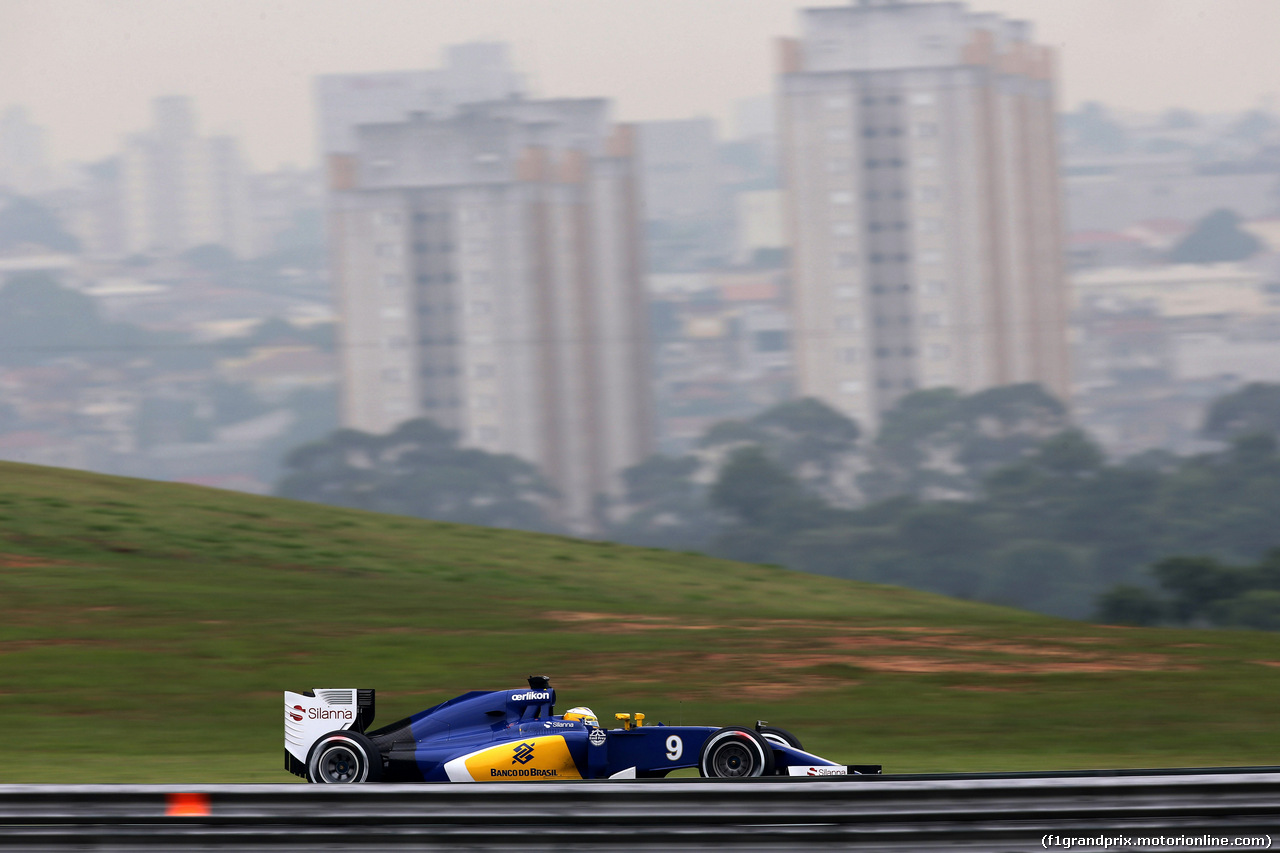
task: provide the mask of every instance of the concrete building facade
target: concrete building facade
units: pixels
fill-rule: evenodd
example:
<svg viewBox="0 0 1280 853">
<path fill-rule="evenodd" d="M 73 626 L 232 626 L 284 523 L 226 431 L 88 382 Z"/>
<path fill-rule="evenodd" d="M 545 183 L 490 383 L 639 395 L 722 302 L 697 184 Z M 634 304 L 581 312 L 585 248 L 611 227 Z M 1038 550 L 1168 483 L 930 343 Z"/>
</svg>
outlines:
<svg viewBox="0 0 1280 853">
<path fill-rule="evenodd" d="M 802 37 L 780 42 L 779 141 L 783 159 L 788 223 L 792 243 L 794 338 L 799 393 L 823 399 L 874 430 L 883 412 L 912 389 L 947 385 L 965 391 L 1034 380 L 1065 401 L 1069 393 L 1068 312 L 1055 123 L 1053 65 L 1050 50 L 1032 43 L 1029 24 L 968 11 L 964 4 L 863 0 L 844 7 L 805 10 Z"/>
<path fill-rule="evenodd" d="M 248 257 L 253 252 L 251 214 L 248 203 L 249 178 L 236 140 L 229 137 L 204 138 L 197 134 L 193 103 L 185 95 L 157 98 L 153 103 L 153 126 L 149 131 L 128 136 L 112 179 L 121 221 L 117 228 L 92 230 L 88 242 L 92 250 L 104 254 L 175 253 L 206 244 L 222 245 L 240 257 Z M 119 243 L 111 245 L 110 232 Z"/>
<path fill-rule="evenodd" d="M 653 431 L 634 131 L 610 122 L 606 100 L 528 100 L 514 98 L 478 103 L 445 100 L 395 119 L 356 125 L 346 137 L 350 152 L 329 152 L 329 240 L 343 335 L 343 425 L 371 432 L 385 432 L 406 419 L 424 416 L 458 432 L 464 444 L 497 453 L 512 453 L 538 465 L 561 493 L 564 519 L 578 531 L 592 528 L 595 495 L 617 492 L 619 472 L 649 455 Z"/>
</svg>

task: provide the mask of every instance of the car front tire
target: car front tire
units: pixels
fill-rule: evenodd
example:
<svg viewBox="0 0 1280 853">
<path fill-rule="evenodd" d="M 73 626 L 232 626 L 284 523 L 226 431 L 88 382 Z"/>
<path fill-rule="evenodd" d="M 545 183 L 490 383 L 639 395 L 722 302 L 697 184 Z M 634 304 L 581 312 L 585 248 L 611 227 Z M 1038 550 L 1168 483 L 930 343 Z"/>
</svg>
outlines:
<svg viewBox="0 0 1280 853">
<path fill-rule="evenodd" d="M 791 747 L 798 750 L 804 750 L 801 741 L 793 734 L 785 729 L 777 727 L 766 726 L 759 728 L 759 732 L 765 740 L 782 745 Z"/>
<path fill-rule="evenodd" d="M 712 733 L 702 747 L 699 758 L 699 774 L 708 778 L 750 778 L 772 775 L 774 770 L 774 759 L 772 747 L 761 735 L 749 729 L 737 727 L 726 727 Z"/>
</svg>

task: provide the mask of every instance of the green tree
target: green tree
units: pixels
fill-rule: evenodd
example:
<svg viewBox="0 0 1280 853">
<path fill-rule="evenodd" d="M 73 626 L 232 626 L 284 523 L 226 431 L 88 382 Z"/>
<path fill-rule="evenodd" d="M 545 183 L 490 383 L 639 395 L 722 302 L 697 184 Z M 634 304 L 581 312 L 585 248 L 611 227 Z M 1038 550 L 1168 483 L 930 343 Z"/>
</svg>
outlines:
<svg viewBox="0 0 1280 853">
<path fill-rule="evenodd" d="M 706 487 L 694 480 L 702 464 L 695 456 L 673 457 L 653 455 L 622 473 L 626 496 L 620 501 L 606 502 L 603 513 L 607 538 L 631 544 L 685 550 L 704 548 L 716 533 L 720 523 L 707 504 Z"/>
<path fill-rule="evenodd" d="M 513 456 L 489 454 L 483 451 L 458 447 L 456 434 L 425 418 L 406 421 L 387 435 L 373 435 L 350 429 L 337 430 L 325 439 L 296 449 L 285 458 L 285 474 L 275 490 L 280 496 L 369 510 L 485 526 L 563 532 L 552 519 L 552 505 L 555 493 L 535 467 Z"/>
<path fill-rule="evenodd" d="M 1220 209 L 1204 217 L 1168 254 L 1169 263 L 1202 264 L 1244 260 L 1256 254 L 1262 246 L 1258 239 L 1239 227 L 1239 216 L 1232 211 Z"/>
<path fill-rule="evenodd" d="M 1122 584 L 1116 586 L 1099 596 L 1097 614 L 1094 620 L 1103 624 L 1139 626 L 1154 626 L 1161 622 L 1165 614 L 1166 606 L 1162 601 L 1148 590 L 1132 585 Z"/>
<path fill-rule="evenodd" d="M 1182 622 L 1189 622 L 1206 615 L 1216 602 L 1232 598 L 1242 591 L 1244 578 L 1239 570 L 1225 565 L 1210 557 L 1189 557 L 1173 556 L 1159 561 L 1152 568 L 1152 572 L 1159 581 L 1162 587 L 1172 595 L 1171 612 L 1175 619 Z"/>
<path fill-rule="evenodd" d="M 1280 384 L 1256 382 L 1248 384 L 1233 392 L 1214 400 L 1207 409 L 1201 432 L 1207 438 L 1226 442 L 1245 433 L 1267 432 L 1275 435 L 1280 434 Z"/>
<path fill-rule="evenodd" d="M 79 251 L 79 240 L 64 230 L 57 216 L 46 207 L 28 198 L 16 197 L 0 210 L 0 251 L 26 245 L 41 246 L 56 252 L 74 253 Z"/>
<path fill-rule="evenodd" d="M 761 447 L 752 445 L 735 450 L 721 470 L 709 496 L 713 506 L 728 513 L 747 527 L 768 527 L 779 508 L 800 495 L 801 490 L 797 481 L 769 457 Z"/>
<path fill-rule="evenodd" d="M 710 504 L 728 515 L 737 523 L 723 530 L 712 544 L 711 551 L 727 558 L 756 562 L 776 562 L 791 537 L 801 532 L 834 524 L 843 514 L 830 508 L 824 501 L 806 492 L 797 480 L 778 464 L 758 445 L 737 448 L 722 468 L 709 494 Z"/>
<path fill-rule="evenodd" d="M 906 395 L 885 416 L 872 453 L 872 470 L 859 478 L 859 482 L 873 499 L 883 499 L 899 493 L 925 497 L 938 490 L 956 497 L 976 496 L 983 482 L 994 470 L 1023 458 L 1045 438 L 1066 428 L 1069 422 L 1065 406 L 1033 382 L 989 389 L 966 397 L 949 388 L 929 389 Z"/>
<path fill-rule="evenodd" d="M 699 447 L 705 451 L 750 444 L 760 445 L 789 475 L 832 502 L 847 502 L 847 490 L 840 481 L 840 474 L 855 454 L 860 431 L 856 422 L 822 402 L 810 397 L 779 404 L 746 421 L 729 421 L 716 424 L 699 440 Z"/>
<path fill-rule="evenodd" d="M 1280 630 L 1280 590 L 1268 589 L 1251 589 L 1231 598 L 1215 602 L 1209 610 L 1214 622 L 1221 626 L 1273 631 Z"/>
<path fill-rule="evenodd" d="M 1063 120 L 1066 127 L 1075 132 L 1081 144 L 1100 153 L 1115 154 L 1124 153 L 1128 147 L 1128 136 L 1124 128 L 1114 120 L 1105 106 L 1096 102 L 1088 102 L 1079 107 L 1075 112 L 1066 114 Z"/>
<path fill-rule="evenodd" d="M 70 355 L 93 361 L 115 360 L 136 357 L 139 348 L 151 338 L 146 332 L 121 324 L 109 324 L 102 319 L 96 305 L 90 297 L 61 286 L 51 276 L 41 273 L 14 276 L 0 290 L 0 364 L 31 365 Z"/>
</svg>

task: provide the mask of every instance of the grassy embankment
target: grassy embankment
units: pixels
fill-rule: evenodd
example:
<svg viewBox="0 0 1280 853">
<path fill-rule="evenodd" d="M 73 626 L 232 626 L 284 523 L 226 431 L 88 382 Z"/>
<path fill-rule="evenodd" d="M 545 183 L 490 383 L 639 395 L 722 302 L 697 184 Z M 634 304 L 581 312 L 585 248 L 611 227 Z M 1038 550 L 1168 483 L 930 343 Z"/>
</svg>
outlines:
<svg viewBox="0 0 1280 853">
<path fill-rule="evenodd" d="M 893 588 L 846 582 L 692 555 L 375 515 L 199 488 L 0 463 L 0 728 L 6 748 L 0 782 L 236 782 L 293 780 L 282 768 L 281 690 L 328 686 L 377 687 L 382 724 L 465 690 L 520 686 L 527 673 L 551 674 L 563 707 L 586 703 L 609 719 L 615 711 L 646 711 L 649 720 L 717 725 L 766 719 L 799 733 L 809 748 L 839 760 L 883 763 L 890 772 L 1280 763 L 1274 701 L 1280 693 L 1280 634 L 1126 629 L 1092 626 Z"/>
</svg>

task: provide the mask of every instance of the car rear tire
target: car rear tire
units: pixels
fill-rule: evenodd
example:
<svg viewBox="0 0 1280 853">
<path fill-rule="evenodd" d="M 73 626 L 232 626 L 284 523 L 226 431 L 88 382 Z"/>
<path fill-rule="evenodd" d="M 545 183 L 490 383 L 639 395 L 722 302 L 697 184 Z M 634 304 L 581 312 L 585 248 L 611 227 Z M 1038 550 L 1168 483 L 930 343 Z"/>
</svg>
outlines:
<svg viewBox="0 0 1280 853">
<path fill-rule="evenodd" d="M 707 778 L 751 778 L 772 775 L 774 770 L 774 759 L 772 747 L 761 735 L 752 730 L 738 727 L 725 727 L 712 733 L 704 744 L 700 753 L 698 766 L 700 775 Z"/>
<path fill-rule="evenodd" d="M 313 747 L 307 765 L 307 781 L 319 784 L 351 784 L 379 782 L 382 775 L 382 756 L 370 740 L 362 734 L 354 731 L 337 731 L 328 734 L 319 739 Z"/>
<path fill-rule="evenodd" d="M 800 740 L 792 733 L 782 728 L 766 726 L 757 729 L 763 738 L 768 741 L 803 751 L 804 748 Z"/>
</svg>

